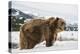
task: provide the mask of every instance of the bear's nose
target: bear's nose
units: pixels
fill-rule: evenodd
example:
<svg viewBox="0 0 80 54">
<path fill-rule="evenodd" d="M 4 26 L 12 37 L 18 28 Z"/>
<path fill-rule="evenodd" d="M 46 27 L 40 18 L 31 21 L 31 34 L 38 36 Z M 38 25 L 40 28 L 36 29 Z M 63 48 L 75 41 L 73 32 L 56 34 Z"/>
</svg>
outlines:
<svg viewBox="0 0 80 54">
<path fill-rule="evenodd" d="M 64 30 L 66 30 L 66 26 L 64 26 Z"/>
<path fill-rule="evenodd" d="M 65 22 L 64 29 L 65 31 L 66 29 L 66 24 Z"/>
</svg>

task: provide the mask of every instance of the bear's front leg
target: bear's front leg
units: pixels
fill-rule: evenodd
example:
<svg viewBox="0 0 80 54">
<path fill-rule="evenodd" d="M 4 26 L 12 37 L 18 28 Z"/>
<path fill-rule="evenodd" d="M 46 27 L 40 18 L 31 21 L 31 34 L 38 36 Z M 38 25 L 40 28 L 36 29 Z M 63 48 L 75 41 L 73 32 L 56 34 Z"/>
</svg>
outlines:
<svg viewBox="0 0 80 54">
<path fill-rule="evenodd" d="M 46 41 L 46 47 L 49 47 L 53 45 L 52 41 Z"/>
<path fill-rule="evenodd" d="M 43 32 L 45 39 L 46 43 L 46 47 L 49 47 L 53 45 L 52 42 L 52 38 L 53 40 L 52 34 L 50 32 L 49 26 L 45 26 L 47 27 L 44 27 Z"/>
<path fill-rule="evenodd" d="M 45 36 L 46 42 L 46 47 L 49 47 L 53 45 L 53 35 L 49 32 L 47 33 L 46 34 L 46 38 Z"/>
</svg>

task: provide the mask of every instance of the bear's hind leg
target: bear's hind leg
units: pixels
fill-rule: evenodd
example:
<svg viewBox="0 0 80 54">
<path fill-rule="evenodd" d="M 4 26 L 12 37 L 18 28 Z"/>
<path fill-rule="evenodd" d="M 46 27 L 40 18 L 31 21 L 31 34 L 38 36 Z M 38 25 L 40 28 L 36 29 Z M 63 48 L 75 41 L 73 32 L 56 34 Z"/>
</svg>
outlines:
<svg viewBox="0 0 80 54">
<path fill-rule="evenodd" d="M 27 40 L 27 49 L 31 49 L 34 48 L 37 43 L 33 40 L 29 38 Z"/>
</svg>

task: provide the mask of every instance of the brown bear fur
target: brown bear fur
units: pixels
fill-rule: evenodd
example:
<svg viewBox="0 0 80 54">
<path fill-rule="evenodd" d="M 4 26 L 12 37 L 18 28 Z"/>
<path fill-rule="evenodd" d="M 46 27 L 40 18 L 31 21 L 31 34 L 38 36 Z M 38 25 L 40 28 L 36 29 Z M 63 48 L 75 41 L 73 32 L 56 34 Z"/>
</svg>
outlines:
<svg viewBox="0 0 80 54">
<path fill-rule="evenodd" d="M 47 47 L 52 46 L 52 44 L 56 41 L 57 37 L 57 33 L 63 31 L 64 29 L 64 27 L 65 23 L 63 19 L 57 17 L 56 20 L 54 17 L 50 17 L 50 18 L 46 20 L 38 19 L 34 19 L 29 22 L 25 23 L 22 27 L 21 25 L 20 32 L 20 49 L 31 49 L 35 47 L 35 45 L 45 40 L 46 41 L 46 45 Z"/>
</svg>

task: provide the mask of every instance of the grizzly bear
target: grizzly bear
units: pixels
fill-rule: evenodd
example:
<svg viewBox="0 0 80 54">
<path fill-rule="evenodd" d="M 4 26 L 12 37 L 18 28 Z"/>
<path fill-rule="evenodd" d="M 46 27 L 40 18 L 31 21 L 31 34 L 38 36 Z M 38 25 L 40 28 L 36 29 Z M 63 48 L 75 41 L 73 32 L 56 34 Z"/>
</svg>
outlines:
<svg viewBox="0 0 80 54">
<path fill-rule="evenodd" d="M 37 44 L 43 41 L 46 41 L 46 47 L 49 47 L 53 45 L 57 38 L 57 33 L 62 32 L 60 31 L 64 31 L 65 23 L 65 22 L 62 18 L 56 17 L 57 18 L 53 17 L 49 17 L 51 18 L 45 20 L 41 19 L 33 19 L 28 22 L 25 23 L 21 26 L 20 31 L 20 49 L 30 49 L 34 48 Z"/>
</svg>

